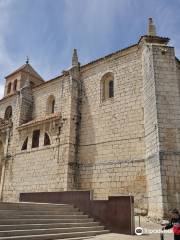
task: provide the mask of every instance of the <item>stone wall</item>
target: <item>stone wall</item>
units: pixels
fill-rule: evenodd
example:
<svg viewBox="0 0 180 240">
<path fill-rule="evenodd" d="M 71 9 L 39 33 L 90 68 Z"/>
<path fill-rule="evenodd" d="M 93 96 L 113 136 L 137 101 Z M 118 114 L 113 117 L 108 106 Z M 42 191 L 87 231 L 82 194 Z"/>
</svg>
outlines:
<svg viewBox="0 0 180 240">
<path fill-rule="evenodd" d="M 130 194 L 135 195 L 135 205 L 143 208 L 147 208 L 146 201 L 146 181 L 144 159 L 145 155 L 144 134 L 144 121 L 143 98 L 142 64 L 141 63 L 141 52 L 137 47 L 133 47 L 108 59 L 93 65 L 93 67 L 85 66 L 82 70 L 82 106 L 81 110 L 82 118 L 81 120 L 80 135 L 79 160 L 80 164 L 80 175 L 79 184 L 81 189 L 93 189 L 96 198 L 101 199 L 106 199 L 110 195 L 126 195 Z M 103 101 L 102 94 L 101 79 L 108 71 L 114 74 L 114 97 Z"/>
<path fill-rule="evenodd" d="M 4 187 L 3 192 L 3 201 L 18 201 L 19 197 L 19 193 L 24 192 L 54 191 L 60 191 L 65 190 L 63 186 L 66 186 L 66 182 L 67 164 L 62 158 L 58 159 L 58 152 L 56 147 L 52 146 L 49 147 L 28 151 L 16 154 L 16 156 L 8 161 L 6 165 L 6 175 Z M 63 150 L 60 151 L 59 155 L 61 155 Z"/>
<path fill-rule="evenodd" d="M 18 201 L 19 193 L 21 192 L 52 191 L 66 190 L 73 187 L 73 176 L 70 181 L 69 172 L 69 162 L 74 160 L 70 150 L 74 144 L 74 136 L 72 132 L 72 124 L 75 124 L 74 113 L 72 115 L 72 109 L 74 106 L 76 100 L 74 96 L 75 88 L 69 76 L 55 80 L 38 87 L 33 90 L 33 98 L 34 106 L 32 114 L 32 119 L 42 119 L 39 123 L 21 128 L 19 128 L 18 119 L 21 119 L 21 111 L 19 111 L 21 104 L 21 108 L 26 108 L 26 104 L 22 106 L 22 102 L 19 95 L 16 96 L 16 100 L 13 104 L 10 100 L 2 109 L 1 114 L 3 116 L 6 106 L 10 104 L 13 108 L 13 119 L 14 124 L 12 133 L 11 142 L 12 148 L 8 150 L 11 156 L 6 163 L 6 172 L 3 193 L 3 201 Z M 55 96 L 55 112 L 59 112 L 60 116 L 59 120 L 47 122 L 43 122 L 42 118 L 47 116 L 47 100 L 50 95 Z M 40 145 L 38 148 L 32 149 L 32 134 L 35 129 L 40 129 Z M 46 146 L 43 145 L 45 131 L 49 134 L 51 141 L 51 146 Z M 27 150 L 21 150 L 22 145 L 27 136 L 28 138 L 28 145 Z"/>
<path fill-rule="evenodd" d="M 180 84 L 178 63 L 175 58 L 174 48 L 170 47 L 165 47 L 163 49 L 154 45 L 153 50 L 154 66 L 156 85 L 157 108 L 159 140 L 160 156 L 161 170 L 162 186 L 163 206 L 165 213 L 170 208 L 174 207 L 179 208 L 180 200 Z"/>
<path fill-rule="evenodd" d="M 146 44 L 142 46 L 142 59 L 143 73 L 142 71 L 143 77 L 143 86 L 144 108 L 144 120 L 145 138 L 146 154 L 145 158 L 146 168 L 147 190 L 148 196 L 148 207 L 150 216 L 156 213 L 161 215 L 162 207 L 162 193 L 161 178 L 161 174 L 159 156 L 159 143 L 158 130 L 157 117 L 156 96 L 155 79 L 152 45 Z"/>
<path fill-rule="evenodd" d="M 77 189 L 84 190 L 94 190 L 94 198 L 99 199 L 107 199 L 109 195 L 135 195 L 135 207 L 149 209 L 149 215 L 162 216 L 171 207 L 178 207 L 180 202 L 180 126 L 180 62 L 175 58 L 174 49 L 163 44 L 167 39 L 156 37 L 146 37 L 140 39 L 140 43 L 83 66 L 79 69 L 78 61 L 71 69 L 64 71 L 64 75 L 26 91 L 21 91 L 0 101 L 0 118 L 4 118 L 5 109 L 11 104 L 13 111 L 13 127 L 4 139 L 0 134 L 0 141 L 5 145 L 6 166 L 3 196 L 3 201 L 18 201 L 19 192 L 57 191 Z M 109 72 L 114 79 L 114 97 L 103 100 L 102 77 Z M 55 113 L 48 121 L 47 106 L 48 98 L 52 95 L 55 99 Z M 40 129 L 40 147 L 32 149 L 32 131 Z M 51 142 L 51 146 L 44 146 L 44 136 L 45 132 L 49 134 Z M 27 136 L 29 138 L 27 150 L 21 150 L 22 145 Z M 29 122 L 25 127 L 21 124 L 32 119 L 37 122 Z M 155 40 L 155 44 L 150 42 Z"/>
</svg>

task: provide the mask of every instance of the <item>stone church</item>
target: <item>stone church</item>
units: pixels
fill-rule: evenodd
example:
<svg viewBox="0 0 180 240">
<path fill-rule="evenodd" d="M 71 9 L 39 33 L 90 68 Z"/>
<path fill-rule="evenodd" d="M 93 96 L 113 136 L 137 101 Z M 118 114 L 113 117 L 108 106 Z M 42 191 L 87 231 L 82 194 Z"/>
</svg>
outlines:
<svg viewBox="0 0 180 240">
<path fill-rule="evenodd" d="M 139 41 L 133 45 L 83 65 L 79 64 L 77 50 L 73 52 L 71 67 L 58 76 L 48 81 L 44 81 L 28 62 L 15 71 L 6 76 L 5 83 L 4 97 L 0 100 L 0 197 L 1 201 L 18 201 L 20 192 L 52 192 L 72 190 L 93 190 L 94 199 L 106 199 L 111 195 L 133 195 L 135 199 L 135 207 L 146 210 L 149 216 L 163 216 L 170 207 L 180 207 L 180 62 L 175 55 L 174 48 L 168 45 L 169 38 L 156 35 L 155 25 L 150 17 L 148 25 L 148 34 L 140 37 Z"/>
</svg>

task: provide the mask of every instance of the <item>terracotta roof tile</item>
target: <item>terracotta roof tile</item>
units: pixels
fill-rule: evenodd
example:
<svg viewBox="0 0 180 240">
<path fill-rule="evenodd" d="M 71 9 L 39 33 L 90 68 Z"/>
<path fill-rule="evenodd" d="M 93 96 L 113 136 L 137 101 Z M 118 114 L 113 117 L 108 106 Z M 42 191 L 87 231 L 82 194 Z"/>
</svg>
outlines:
<svg viewBox="0 0 180 240">
<path fill-rule="evenodd" d="M 21 125 L 21 126 L 18 127 L 18 129 L 20 129 L 34 125 L 38 125 L 44 122 L 49 121 L 51 120 L 60 118 L 61 114 L 58 112 L 55 113 L 46 115 L 32 120 L 26 123 Z"/>
</svg>

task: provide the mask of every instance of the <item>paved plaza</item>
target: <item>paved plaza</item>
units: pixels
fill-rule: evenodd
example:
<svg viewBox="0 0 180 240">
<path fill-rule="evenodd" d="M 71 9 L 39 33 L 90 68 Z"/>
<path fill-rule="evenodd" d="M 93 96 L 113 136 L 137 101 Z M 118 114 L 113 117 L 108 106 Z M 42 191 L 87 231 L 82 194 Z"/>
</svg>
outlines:
<svg viewBox="0 0 180 240">
<path fill-rule="evenodd" d="M 93 238 L 89 238 L 91 239 L 96 240 L 133 240 L 160 240 L 160 234 L 158 233 L 150 233 L 150 230 L 151 232 L 157 229 L 157 231 L 161 229 L 161 226 L 158 224 L 148 221 L 148 219 L 143 217 L 141 217 L 141 226 L 144 230 L 146 232 L 146 229 L 148 233 L 145 233 L 144 234 L 140 236 L 134 235 L 133 236 L 121 234 L 116 234 L 112 233 L 103 235 L 97 236 Z M 164 234 L 164 240 L 173 240 L 173 234 L 168 232 Z M 138 217 L 136 217 L 136 227 L 138 227 Z"/>
</svg>

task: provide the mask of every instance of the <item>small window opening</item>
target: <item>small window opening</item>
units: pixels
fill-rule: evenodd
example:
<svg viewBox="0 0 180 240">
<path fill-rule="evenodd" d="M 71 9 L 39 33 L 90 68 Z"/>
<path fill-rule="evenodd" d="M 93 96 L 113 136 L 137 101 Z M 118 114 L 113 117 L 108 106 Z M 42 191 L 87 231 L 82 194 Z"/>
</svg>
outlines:
<svg viewBox="0 0 180 240">
<path fill-rule="evenodd" d="M 52 94 L 51 97 L 50 95 L 47 101 L 47 113 L 50 114 L 54 113 L 55 111 L 55 98 Z"/>
<path fill-rule="evenodd" d="M 114 97 L 114 83 L 112 79 L 109 83 L 109 98 L 110 98 Z"/>
<path fill-rule="evenodd" d="M 55 111 L 55 98 L 52 102 L 52 106 L 51 113 L 54 113 Z"/>
<path fill-rule="evenodd" d="M 7 94 L 9 94 L 11 91 L 11 83 L 9 83 L 8 86 L 7 90 Z"/>
<path fill-rule="evenodd" d="M 40 147 L 39 146 L 39 142 L 40 134 L 40 130 L 35 130 L 34 132 L 33 130 L 32 143 L 32 148 Z"/>
<path fill-rule="evenodd" d="M 8 120 L 12 118 L 12 107 L 10 106 L 9 105 L 6 109 L 4 117 L 5 120 Z"/>
<path fill-rule="evenodd" d="M 15 92 L 17 89 L 17 78 L 14 82 L 13 89 Z"/>
<path fill-rule="evenodd" d="M 46 133 L 45 132 L 44 139 L 44 146 L 47 146 L 51 144 L 50 141 L 49 135 Z"/>
<path fill-rule="evenodd" d="M 27 137 L 24 142 L 22 146 L 21 150 L 27 150 L 28 141 L 28 137 Z"/>
</svg>

